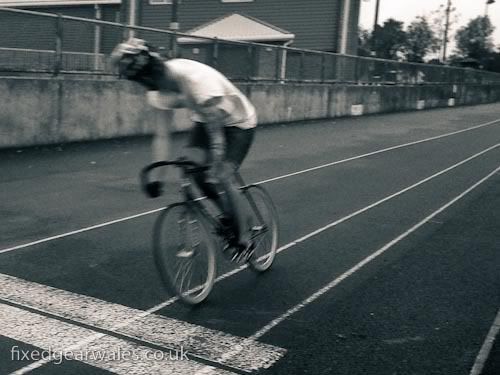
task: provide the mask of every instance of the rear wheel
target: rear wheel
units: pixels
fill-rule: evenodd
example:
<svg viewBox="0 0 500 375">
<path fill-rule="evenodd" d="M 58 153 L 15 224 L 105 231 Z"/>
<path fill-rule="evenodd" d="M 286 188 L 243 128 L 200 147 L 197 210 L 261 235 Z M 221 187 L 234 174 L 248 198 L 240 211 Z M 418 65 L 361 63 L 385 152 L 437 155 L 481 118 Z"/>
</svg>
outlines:
<svg viewBox="0 0 500 375">
<path fill-rule="evenodd" d="M 277 212 L 270 196 L 262 187 L 255 185 L 251 185 L 243 189 L 243 194 L 247 197 L 251 218 L 248 229 L 251 231 L 251 238 L 254 244 L 255 251 L 248 262 L 251 269 L 258 272 L 264 272 L 270 268 L 275 258 L 278 245 L 278 219 Z"/>
<path fill-rule="evenodd" d="M 192 305 L 202 302 L 209 294 L 214 284 L 216 272 L 215 246 L 206 222 L 198 209 L 186 203 L 178 203 L 169 206 L 162 212 L 155 223 L 154 232 L 154 259 L 162 280 L 165 286 L 169 292 L 179 297 L 182 302 Z"/>
</svg>

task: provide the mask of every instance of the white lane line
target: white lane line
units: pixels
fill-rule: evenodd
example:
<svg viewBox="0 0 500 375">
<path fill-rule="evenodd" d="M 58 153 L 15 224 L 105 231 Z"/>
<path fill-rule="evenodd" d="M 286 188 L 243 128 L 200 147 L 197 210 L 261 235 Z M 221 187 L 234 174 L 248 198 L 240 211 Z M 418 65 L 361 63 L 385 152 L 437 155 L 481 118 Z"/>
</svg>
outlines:
<svg viewBox="0 0 500 375">
<path fill-rule="evenodd" d="M 500 119 L 499 119 L 468 128 L 424 139 L 390 147 L 382 149 L 341 160 L 321 165 L 307 169 L 295 172 L 261 181 L 255 184 L 262 184 L 271 182 L 306 173 L 344 163 L 375 155 L 390 151 L 423 143 L 431 141 L 474 130 L 484 127 L 492 125 L 496 123 L 500 122 Z"/>
<path fill-rule="evenodd" d="M 261 337 L 282 322 L 308 305 L 316 300 L 376 258 L 383 254 L 389 249 L 403 240 L 418 229 L 468 194 L 490 178 L 500 171 L 500 167 L 497 167 L 496 169 L 471 186 L 460 194 L 423 219 L 415 225 L 389 242 L 379 249 L 336 278 L 309 297 L 293 307 L 277 318 L 249 337 L 249 340 L 256 340 Z"/>
<path fill-rule="evenodd" d="M 474 364 L 470 372 L 470 375 L 480 375 L 483 370 L 494 343 L 495 339 L 498 335 L 500 330 L 500 308 L 493 323 L 479 352 L 477 356 Z"/>
<path fill-rule="evenodd" d="M 41 349 L 42 350 L 31 350 L 28 356 L 48 357 L 50 353 L 62 356 L 54 363 L 60 363 L 61 358 L 72 358 L 92 366 L 118 374 L 148 375 L 152 374 L 179 375 L 192 374 L 203 369 L 210 367 L 211 373 L 224 374 L 234 374 L 227 371 L 198 363 L 186 358 L 187 351 L 181 350 L 174 352 L 167 352 L 156 350 L 128 341 L 103 334 L 99 342 L 88 342 L 84 345 L 79 344 L 85 341 L 95 333 L 94 331 L 4 304 L 0 304 L 0 334 L 6 337 L 23 342 Z M 14 346 L 11 350 L 11 360 L 22 362 L 24 354 L 21 349 Z M 26 373 L 25 367 L 12 373 L 18 375 Z"/>
<path fill-rule="evenodd" d="M 330 282 L 310 296 L 288 310 L 284 313 L 273 320 L 248 338 L 248 340 L 257 340 L 294 314 L 298 312 L 322 296 L 369 263 L 384 253 L 392 247 L 404 239 L 452 205 L 500 171 L 500 166 L 493 171 L 437 210 L 403 233 L 373 253 L 339 276 Z M 229 358 L 240 355 L 236 348 L 226 353 L 225 358 Z M 194 375 L 210 374 L 210 370 L 206 368 Z"/>
<path fill-rule="evenodd" d="M 142 318 L 154 313 L 171 304 L 178 300 L 177 296 L 168 300 L 140 313 L 129 320 L 124 321 L 116 324 L 113 328 L 113 330 L 117 330 L 121 328 L 129 325 Z M 18 370 L 10 375 L 20 375 L 28 373 L 53 361 L 50 357 L 47 359 L 42 359 L 28 365 Z M 81 349 L 82 347 L 100 339 L 108 335 L 101 333 L 95 333 L 94 335 L 86 337 L 86 338 L 78 342 L 71 347 L 65 349 L 68 350 L 72 349 L 75 350 Z"/>
<path fill-rule="evenodd" d="M 240 370 L 248 372 L 270 367 L 284 355 L 286 350 L 279 348 L 189 323 L 158 315 L 143 316 L 139 319 L 134 319 L 141 315 L 143 311 L 91 297 L 70 292 L 3 274 L 0 274 L 0 299 L 14 304 L 59 317 L 118 334 L 171 350 L 179 350 L 183 348 L 193 356 Z M 222 355 L 236 347 L 240 349 L 240 355 L 226 360 Z M 116 328 L 117 322 L 129 322 L 134 320 L 134 324 Z"/>
<path fill-rule="evenodd" d="M 118 223 L 126 221 L 144 216 L 151 214 L 156 213 L 164 209 L 164 207 L 148 211 L 137 214 L 114 220 L 105 222 L 91 226 L 68 232 L 34 241 L 0 250 L 0 254 L 28 247 L 47 242 L 70 236 L 93 230 L 97 229 Z"/>
<path fill-rule="evenodd" d="M 350 214 L 313 231 L 284 245 L 277 249 L 277 253 L 280 253 L 301 243 L 321 233 L 355 217 L 405 193 L 429 181 L 454 169 L 500 146 L 500 143 L 499 143 L 467 158 L 449 167 L 426 178 L 416 183 L 369 205 Z M 216 278 L 216 282 L 219 282 L 236 274 L 249 267 L 245 264 L 226 273 Z"/>
<path fill-rule="evenodd" d="M 384 198 L 345 217 L 331 223 L 317 230 L 299 238 L 279 248 L 276 252 L 280 253 L 318 234 L 344 222 L 367 211 L 416 187 L 455 168 L 499 146 L 500 144 L 497 144 L 454 165 L 402 190 Z M 146 316 L 154 313 L 176 302 L 179 298 L 173 297 L 162 303 L 152 307 L 127 321 L 120 323 L 113 327 L 114 330 L 124 327 Z M 236 274 L 242 271 L 248 267 L 247 265 L 243 265 L 217 277 L 215 282 L 219 282 Z M 32 369 L 40 367 L 48 362 L 40 361 L 28 366 Z M 227 352 L 222 359 L 226 360 L 232 356 L 231 352 Z M 238 347 L 235 352 L 238 353 Z"/>
<path fill-rule="evenodd" d="M 344 217 L 299 238 L 281 247 L 276 251 L 279 253 L 293 247 L 302 242 L 361 214 L 390 200 L 399 196 L 404 193 L 417 187 L 426 182 L 454 169 L 467 162 L 476 158 L 485 153 L 494 149 L 500 145 L 499 143 L 465 159 L 460 162 L 449 167 L 395 193 L 386 197 Z M 178 300 L 177 296 L 172 298 L 143 312 L 139 315 L 114 326 L 112 330 L 117 330 L 130 324 L 145 316 L 152 314 L 172 304 Z M 216 283 L 235 275 L 248 267 L 246 264 L 217 277 Z M 32 369 L 43 366 L 46 362 L 40 361 L 30 365 Z M 221 360 L 226 360 L 232 356 L 226 354 Z"/>
<path fill-rule="evenodd" d="M 407 147 L 426 142 L 478 129 L 495 124 L 500 122 L 500 118 L 486 123 L 481 124 L 468 128 L 416 141 L 390 147 L 364 154 L 321 165 L 311 168 L 264 180 L 254 183 L 255 185 L 263 184 L 302 174 L 317 170 L 352 161 L 401 148 Z M 72 231 L 34 241 L 6 248 L 0 250 L 0 254 L 6 253 L 40 244 L 89 231 L 126 221 L 134 219 L 161 211 L 164 207 L 121 218 Z"/>
</svg>

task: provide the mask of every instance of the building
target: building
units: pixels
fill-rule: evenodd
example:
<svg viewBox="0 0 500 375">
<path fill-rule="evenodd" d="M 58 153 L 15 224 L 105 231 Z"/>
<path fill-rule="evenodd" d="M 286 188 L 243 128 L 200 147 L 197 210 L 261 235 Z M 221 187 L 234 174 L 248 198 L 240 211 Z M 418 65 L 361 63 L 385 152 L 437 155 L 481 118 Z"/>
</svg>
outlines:
<svg viewBox="0 0 500 375">
<path fill-rule="evenodd" d="M 180 31 L 187 32 L 231 14 L 237 14 L 251 17 L 295 35 L 293 46 L 299 48 L 352 54 L 356 54 L 357 46 L 357 33 L 360 5 L 360 0 L 243 0 L 179 0 L 177 12 L 177 17 L 180 27 Z M 135 20 L 137 24 L 158 28 L 169 28 L 172 17 L 172 0 L 149 0 L 142 1 L 136 11 Z"/>
<path fill-rule="evenodd" d="M 3 38 L 0 42 L 0 48 L 7 48 L 35 50 L 55 50 L 56 36 L 58 27 L 57 19 L 26 14 L 18 14 L 0 11 L 0 34 Z M 121 0 L 75 0 L 71 1 L 53 0 L 45 0 L 33 1 L 29 0 L 17 1 L 0 0 L 0 7 L 13 7 L 31 11 L 94 19 L 101 19 L 107 21 L 118 22 L 122 21 L 121 6 Z M 94 25 L 68 21 L 65 20 L 60 27 L 63 36 L 62 41 L 62 50 L 67 51 L 84 52 L 93 53 L 97 51 L 109 51 L 121 38 L 121 34 L 100 28 Z"/>
<path fill-rule="evenodd" d="M 237 15 L 255 20 L 260 23 L 294 36 L 292 46 L 298 48 L 354 54 L 357 49 L 357 30 L 360 4 L 360 0 L 185 0 L 179 0 L 177 11 L 177 18 L 182 32 L 191 32 L 199 30 L 200 26 L 213 24 L 217 20 L 224 19 L 232 15 Z M 29 10 L 111 21 L 163 29 L 169 29 L 172 18 L 172 0 L 69 0 L 10 1 L 0 0 L 0 6 L 9 7 L 16 7 Z M 0 43 L 0 48 L 54 49 L 56 27 L 56 22 L 52 19 L 39 18 L 34 16 L 14 14 L 0 11 L 0 30 L 4 38 Z M 63 49 L 84 52 L 108 52 L 121 36 L 114 28 L 97 28 L 91 25 L 65 22 L 64 28 Z M 266 40 L 250 40 L 251 41 L 274 42 Z"/>
</svg>

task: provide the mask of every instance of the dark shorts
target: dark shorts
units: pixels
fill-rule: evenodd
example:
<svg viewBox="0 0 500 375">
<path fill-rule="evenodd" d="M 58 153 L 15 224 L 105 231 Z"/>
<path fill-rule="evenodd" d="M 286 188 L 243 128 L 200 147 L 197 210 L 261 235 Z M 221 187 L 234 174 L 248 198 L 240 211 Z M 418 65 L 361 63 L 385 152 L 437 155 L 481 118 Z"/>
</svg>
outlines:
<svg viewBox="0 0 500 375">
<path fill-rule="evenodd" d="M 225 155 L 224 160 L 232 163 L 237 169 L 241 165 L 249 150 L 254 138 L 255 128 L 247 129 L 243 129 L 233 126 L 224 128 L 225 138 Z M 207 151 L 210 149 L 209 136 L 204 123 L 195 123 L 193 128 L 190 133 L 190 137 L 188 146 L 191 147 L 200 148 Z"/>
</svg>

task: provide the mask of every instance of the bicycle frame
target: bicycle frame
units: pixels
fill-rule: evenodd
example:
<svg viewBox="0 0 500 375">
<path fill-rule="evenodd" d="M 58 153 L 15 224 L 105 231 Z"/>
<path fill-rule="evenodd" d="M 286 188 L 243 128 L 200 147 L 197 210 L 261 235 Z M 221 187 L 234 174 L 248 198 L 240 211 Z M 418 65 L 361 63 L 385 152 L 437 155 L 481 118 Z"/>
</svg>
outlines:
<svg viewBox="0 0 500 375">
<path fill-rule="evenodd" d="M 221 224 L 210 214 L 206 208 L 201 202 L 203 200 L 208 198 L 204 197 L 196 197 L 192 189 L 192 178 L 190 178 L 189 173 L 183 170 L 183 181 L 181 184 L 181 190 L 184 197 L 185 203 L 189 205 L 194 206 L 198 209 L 209 222 L 212 226 L 218 230 L 221 229 Z"/>
<path fill-rule="evenodd" d="M 141 181 L 143 188 L 149 183 L 148 175 L 150 171 L 159 167 L 168 166 L 172 165 L 182 169 L 182 174 L 181 191 L 187 204 L 196 206 L 213 226 L 217 229 L 221 229 L 221 225 L 219 221 L 214 218 L 200 202 L 205 197 L 196 197 L 191 187 L 193 183 L 192 179 L 190 175 L 198 171 L 203 171 L 208 169 L 210 167 L 202 166 L 188 160 L 180 159 L 181 160 L 155 162 L 145 167 L 141 172 Z M 234 171 L 234 177 L 239 186 L 239 188 L 245 196 L 248 201 L 251 208 L 259 221 L 263 221 L 263 218 L 255 202 L 250 194 L 247 194 L 247 189 L 254 185 L 246 185 L 243 179 L 238 171 Z"/>
<path fill-rule="evenodd" d="M 184 170 L 183 173 L 183 183 L 181 183 L 181 190 L 184 197 L 186 203 L 194 205 L 201 211 L 210 224 L 214 226 L 217 230 L 221 230 L 221 223 L 212 216 L 201 202 L 204 199 L 208 199 L 205 197 L 200 197 L 196 198 L 191 188 L 192 183 L 192 178 L 188 175 L 191 173 Z M 262 222 L 263 218 L 256 204 L 251 195 L 247 193 L 248 188 L 254 185 L 246 185 L 243 179 L 238 171 L 234 171 L 234 176 L 236 181 L 239 185 L 238 189 L 239 189 L 248 201 L 251 208 L 254 213 L 260 222 Z"/>
<path fill-rule="evenodd" d="M 251 207 L 245 209 L 249 216 L 244 230 L 248 231 L 252 244 L 250 251 L 239 251 L 231 245 L 234 233 L 218 219 L 219 208 L 213 209 L 204 203 L 206 198 L 199 196 L 198 191 L 193 188 L 193 184 L 197 185 L 192 174 L 199 170 L 206 170 L 206 167 L 200 167 L 191 162 L 182 160 L 178 161 L 164 161 L 151 164 L 141 171 L 141 180 L 144 191 L 152 198 L 161 195 L 162 185 L 158 182 L 148 180 L 148 172 L 158 167 L 173 165 L 182 168 L 181 192 L 183 200 L 169 205 L 160 213 L 153 230 L 153 247 L 155 263 L 164 284 L 168 291 L 178 296 L 186 304 L 193 305 L 202 302 L 209 294 L 215 281 L 216 269 L 216 250 L 221 249 L 226 258 L 238 263 L 245 261 L 251 270 L 261 273 L 269 269 L 275 258 L 278 241 L 278 227 L 276 211 L 271 198 L 261 186 L 245 184 L 240 174 L 236 172 L 234 176 L 236 184 L 240 185 L 239 189 Z M 201 283 L 193 289 L 190 285 L 193 272 L 202 276 Z M 190 263 L 197 259 L 201 259 L 200 270 L 191 269 Z M 180 231 L 181 241 L 179 246 L 178 236 L 170 236 L 167 231 Z M 184 269 L 184 264 L 188 264 L 189 268 Z M 170 226 L 164 228 L 165 222 Z M 265 233 L 272 233 L 270 237 Z M 173 218 L 173 222 L 167 221 Z M 176 224 L 182 224 L 175 228 Z M 186 223 L 186 231 L 183 230 Z M 187 217 L 188 221 L 182 220 Z M 195 224 L 192 228 L 191 223 Z"/>
</svg>

